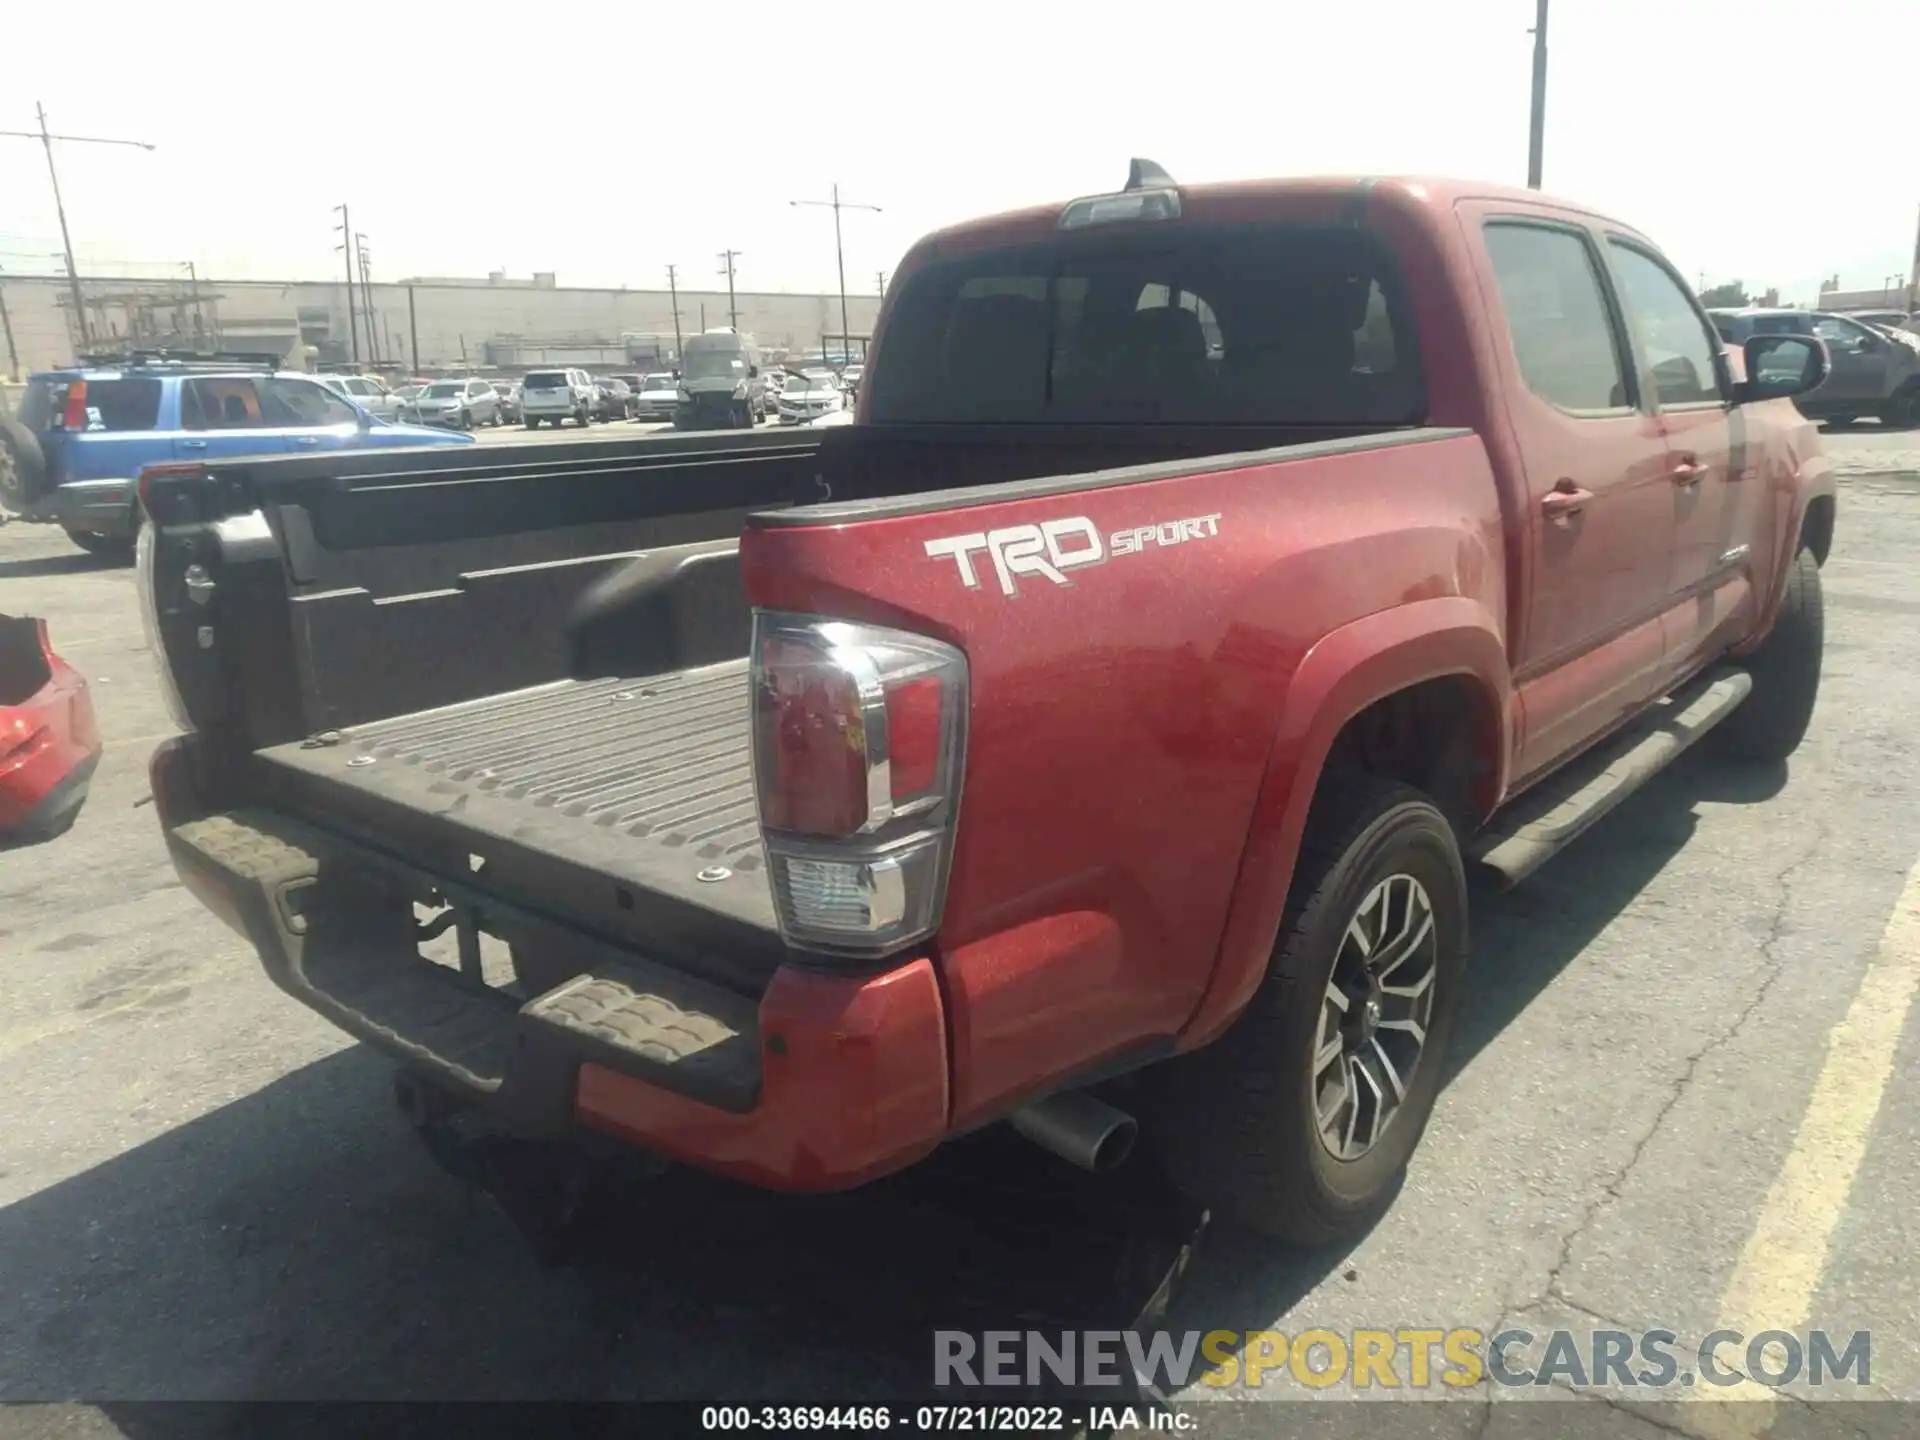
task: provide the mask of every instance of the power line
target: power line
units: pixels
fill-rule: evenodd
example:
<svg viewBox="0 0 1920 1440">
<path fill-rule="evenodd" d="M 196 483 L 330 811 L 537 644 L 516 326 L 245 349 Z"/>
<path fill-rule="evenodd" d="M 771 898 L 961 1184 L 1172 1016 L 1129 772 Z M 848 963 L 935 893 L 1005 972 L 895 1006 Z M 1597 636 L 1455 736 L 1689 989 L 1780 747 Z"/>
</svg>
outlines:
<svg viewBox="0 0 1920 1440">
<path fill-rule="evenodd" d="M 841 223 L 840 217 L 842 209 L 854 209 L 881 213 L 881 207 L 841 200 L 837 182 L 833 185 L 831 200 L 790 200 L 790 206 L 831 208 L 834 215 L 836 250 L 842 318 L 842 360 L 849 360 L 850 334 Z"/>
<path fill-rule="evenodd" d="M 91 338 L 54 157 L 53 142 L 116 145 L 138 148 L 151 152 L 157 147 L 150 142 L 103 137 L 78 136 L 50 133 L 44 105 L 36 101 L 36 111 L 39 127 L 35 132 L 0 131 L 0 137 L 38 139 L 45 150 L 61 233 L 71 295 L 82 346 L 89 344 Z"/>
</svg>

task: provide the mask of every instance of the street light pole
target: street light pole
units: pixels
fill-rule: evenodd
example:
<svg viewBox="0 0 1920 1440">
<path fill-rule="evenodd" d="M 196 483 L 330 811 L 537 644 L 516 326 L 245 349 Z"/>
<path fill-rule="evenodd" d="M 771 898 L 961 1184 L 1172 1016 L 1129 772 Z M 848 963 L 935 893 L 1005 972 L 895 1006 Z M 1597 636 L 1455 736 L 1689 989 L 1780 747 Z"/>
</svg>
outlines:
<svg viewBox="0 0 1920 1440">
<path fill-rule="evenodd" d="M 1536 23 L 1532 32 L 1534 36 L 1528 174 L 1527 188 L 1538 190 L 1542 185 L 1544 123 L 1548 51 L 1547 46 L 1549 0 L 1536 0 Z"/>
<path fill-rule="evenodd" d="M 724 274 L 728 283 L 729 307 L 729 322 L 731 327 L 737 330 L 738 326 L 737 308 L 735 298 L 735 276 L 734 261 L 739 257 L 740 253 L 730 249 L 720 253 L 723 269 L 719 272 Z"/>
<path fill-rule="evenodd" d="M 840 197 L 837 182 L 833 185 L 831 201 L 801 200 L 790 201 L 790 205 L 832 208 L 834 216 L 836 251 L 842 319 L 842 359 L 845 364 L 849 360 L 850 334 L 840 212 L 844 209 L 854 209 L 880 213 L 882 207 L 843 201 Z"/>
<path fill-rule="evenodd" d="M 46 156 L 62 237 L 71 297 L 82 346 L 91 340 L 64 203 L 59 185 L 53 147 L 53 141 L 131 146 L 151 152 L 157 147 L 148 142 L 111 138 L 75 136 L 51 133 L 48 128 L 44 104 L 35 102 L 39 130 L 31 132 L 0 131 L 0 137 L 36 139 L 42 143 Z"/>
<path fill-rule="evenodd" d="M 369 257 L 364 234 L 355 233 L 355 247 L 360 271 L 360 290 L 366 327 L 368 359 L 370 364 L 377 364 L 380 358 L 374 305 L 369 276 Z"/>
</svg>

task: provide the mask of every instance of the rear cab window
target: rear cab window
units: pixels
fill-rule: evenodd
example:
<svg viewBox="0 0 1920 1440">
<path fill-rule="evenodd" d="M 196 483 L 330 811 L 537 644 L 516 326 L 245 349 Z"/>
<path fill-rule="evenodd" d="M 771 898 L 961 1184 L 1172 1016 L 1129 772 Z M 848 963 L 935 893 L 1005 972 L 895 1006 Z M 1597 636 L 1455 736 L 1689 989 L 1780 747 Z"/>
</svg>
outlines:
<svg viewBox="0 0 1920 1440">
<path fill-rule="evenodd" d="M 85 378 L 86 431 L 91 432 L 125 433 L 153 430 L 158 424 L 162 393 L 161 380 L 151 377 Z M 38 434 L 62 425 L 73 385 L 81 376 L 37 376 L 29 380 L 20 406 L 19 423 Z"/>
<path fill-rule="evenodd" d="M 904 283 L 888 323 L 887 358 L 867 388 L 872 420 L 882 423 L 990 422 L 1395 425 L 1422 421 L 1427 403 L 1409 305 L 1389 247 L 1365 228 L 1291 223 L 1162 226 L 1062 235 L 1041 244 L 1004 248 L 927 266 Z"/>
<path fill-rule="evenodd" d="M 523 388 L 529 390 L 546 390 L 567 388 L 570 382 L 566 372 L 531 372 L 523 380 Z"/>
<path fill-rule="evenodd" d="M 1516 363 L 1526 388 L 1545 402 L 1576 416 L 1616 413 L 1633 405 L 1625 365 L 1590 241 L 1582 232 L 1552 224 L 1501 220 L 1486 224 L 1484 235 Z"/>
</svg>

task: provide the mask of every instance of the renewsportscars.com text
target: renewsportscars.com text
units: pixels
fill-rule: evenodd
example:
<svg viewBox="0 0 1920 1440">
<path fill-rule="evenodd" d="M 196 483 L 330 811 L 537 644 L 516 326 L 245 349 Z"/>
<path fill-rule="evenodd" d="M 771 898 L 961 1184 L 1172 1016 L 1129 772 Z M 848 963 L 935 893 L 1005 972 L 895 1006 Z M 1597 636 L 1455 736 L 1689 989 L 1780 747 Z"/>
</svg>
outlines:
<svg viewBox="0 0 1920 1440">
<path fill-rule="evenodd" d="M 1133 1332 L 935 1331 L 933 1379 L 937 1386 L 1016 1387 L 1053 1383 L 1089 1387 L 1141 1381 L 1169 1393 L 1195 1383 L 1217 1387 L 1402 1390 L 1457 1389 L 1489 1382 L 1502 1387 L 1642 1388 L 1734 1387 L 1750 1380 L 1771 1388 L 1793 1384 L 1866 1386 L 1871 1381 L 1871 1332 L 1763 1331 L 1750 1337 L 1729 1329 L 1709 1333 L 1696 1351 L 1668 1329 L 1534 1332 L 1516 1327 L 1489 1333 L 1467 1328 L 1401 1327 L 1357 1330 Z"/>
</svg>

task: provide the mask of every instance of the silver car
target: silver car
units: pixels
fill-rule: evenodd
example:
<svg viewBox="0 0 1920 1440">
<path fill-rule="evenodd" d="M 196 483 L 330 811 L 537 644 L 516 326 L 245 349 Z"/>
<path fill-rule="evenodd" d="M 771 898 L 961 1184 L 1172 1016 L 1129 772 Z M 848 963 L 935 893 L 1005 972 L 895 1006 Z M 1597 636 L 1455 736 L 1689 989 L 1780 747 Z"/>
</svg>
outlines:
<svg viewBox="0 0 1920 1440">
<path fill-rule="evenodd" d="M 432 382 L 412 403 L 412 409 L 420 423 L 469 430 L 479 425 L 499 425 L 502 421 L 502 409 L 499 397 L 489 382 L 478 378 Z"/>
<path fill-rule="evenodd" d="M 390 422 L 400 421 L 403 402 L 400 397 L 391 392 L 380 382 L 369 377 L 333 374 L 313 376 L 325 388 L 378 418 Z"/>
</svg>

